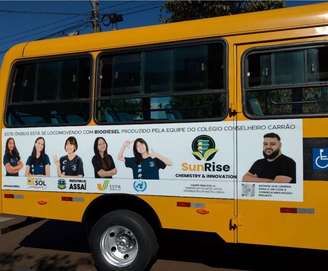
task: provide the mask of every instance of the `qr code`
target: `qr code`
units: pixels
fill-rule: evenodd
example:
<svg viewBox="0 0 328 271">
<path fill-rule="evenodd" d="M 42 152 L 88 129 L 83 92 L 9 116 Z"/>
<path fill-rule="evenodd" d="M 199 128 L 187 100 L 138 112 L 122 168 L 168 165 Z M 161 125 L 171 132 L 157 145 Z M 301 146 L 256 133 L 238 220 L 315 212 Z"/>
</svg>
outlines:
<svg viewBox="0 0 328 271">
<path fill-rule="evenodd" d="M 242 184 L 242 197 L 255 197 L 255 184 Z"/>
</svg>

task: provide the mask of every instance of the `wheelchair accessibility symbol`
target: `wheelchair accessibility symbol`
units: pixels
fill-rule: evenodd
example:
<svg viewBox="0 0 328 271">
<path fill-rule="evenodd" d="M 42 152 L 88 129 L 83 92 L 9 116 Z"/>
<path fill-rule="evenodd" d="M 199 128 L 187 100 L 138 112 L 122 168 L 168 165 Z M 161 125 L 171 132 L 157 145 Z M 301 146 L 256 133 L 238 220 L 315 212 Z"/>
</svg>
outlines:
<svg viewBox="0 0 328 271">
<path fill-rule="evenodd" d="M 316 170 L 327 170 L 328 172 L 328 148 L 313 148 L 312 151 L 313 165 L 313 169 Z"/>
</svg>

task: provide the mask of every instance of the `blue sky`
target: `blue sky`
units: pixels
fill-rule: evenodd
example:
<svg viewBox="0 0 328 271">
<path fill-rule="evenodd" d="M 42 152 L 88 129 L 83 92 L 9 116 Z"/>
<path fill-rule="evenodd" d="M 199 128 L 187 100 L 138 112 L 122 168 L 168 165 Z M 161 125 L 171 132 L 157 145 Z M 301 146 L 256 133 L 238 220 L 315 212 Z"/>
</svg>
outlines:
<svg viewBox="0 0 328 271">
<path fill-rule="evenodd" d="M 90 23 L 87 23 L 90 17 L 91 6 L 89 1 L 0 1 L 0 52 L 17 43 L 29 40 L 41 38 L 65 29 L 69 32 L 79 30 L 83 33 L 90 32 Z M 157 24 L 160 22 L 160 7 L 164 1 L 100 1 L 100 8 L 101 14 L 116 12 L 124 15 L 124 20 L 117 25 L 119 29 L 146 25 Z M 64 15 L 47 14 L 48 12 L 68 13 L 81 14 L 79 15 L 62 14 Z M 108 30 L 108 27 L 102 26 L 103 31 Z M 12 13 L 9 11 L 18 11 L 22 13 Z M 2 56 L 0 53 L 0 60 Z M 72 29 L 66 29 L 72 27 Z"/>
<path fill-rule="evenodd" d="M 90 32 L 90 23 L 86 23 L 90 17 L 90 5 L 89 1 L 0 1 L 0 62 L 1 62 L 4 50 L 17 43 L 21 42 L 45 37 L 50 34 L 66 29 L 66 33 L 78 30 L 82 33 Z M 100 1 L 100 13 L 103 14 L 113 12 L 119 13 L 124 15 L 124 21 L 118 24 L 118 29 L 140 26 L 156 24 L 160 23 L 160 8 L 163 4 L 163 1 Z M 312 1 L 288 1 L 286 5 L 290 6 L 308 4 Z M 61 15 L 50 14 L 46 12 L 56 13 L 64 13 Z M 103 31 L 109 28 L 103 27 Z M 19 13 L 14 13 L 10 11 L 16 11 Z"/>
</svg>

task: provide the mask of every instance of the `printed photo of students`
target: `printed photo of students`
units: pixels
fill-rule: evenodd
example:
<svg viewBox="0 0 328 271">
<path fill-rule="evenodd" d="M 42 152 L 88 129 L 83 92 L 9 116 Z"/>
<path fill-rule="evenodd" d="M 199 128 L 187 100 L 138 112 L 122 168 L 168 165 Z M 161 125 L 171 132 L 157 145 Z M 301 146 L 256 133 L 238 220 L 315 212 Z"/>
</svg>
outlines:
<svg viewBox="0 0 328 271">
<path fill-rule="evenodd" d="M 171 166 L 172 165 L 171 161 L 167 158 L 155 152 L 149 152 L 149 148 L 145 140 L 141 138 L 137 138 L 133 144 L 133 149 L 134 157 L 124 157 L 124 153 L 127 147 L 129 147 L 131 143 L 130 141 L 125 141 L 122 146 L 118 155 L 118 160 L 125 162 L 125 166 L 132 169 L 133 173 L 133 179 L 150 179 L 159 180 L 159 169 L 163 169 L 167 166 Z"/>
<path fill-rule="evenodd" d="M 14 138 L 11 137 L 7 139 L 5 149 L 5 153 L 3 159 L 3 163 L 5 167 L 6 171 L 6 176 L 17 176 L 19 175 L 19 171 L 23 168 L 24 164 L 20 157 L 19 153 L 16 147 Z"/>
<path fill-rule="evenodd" d="M 28 158 L 26 163 L 25 172 L 25 176 L 37 175 L 40 176 L 50 176 L 50 161 L 48 156 L 45 152 L 45 139 L 42 137 L 37 137 L 35 141 L 33 149 L 31 154 Z"/>
<path fill-rule="evenodd" d="M 82 159 L 76 154 L 77 148 L 78 150 L 78 145 L 77 141 L 75 137 L 71 136 L 72 137 L 67 138 L 65 142 L 64 148 L 67 154 L 67 155 L 63 156 L 58 160 L 57 156 L 54 156 L 54 160 L 57 168 L 57 173 L 59 177 L 83 177 L 84 175 L 83 164 Z"/>
<path fill-rule="evenodd" d="M 94 169 L 95 178 L 101 178 L 105 177 L 108 178 L 112 178 L 112 176 L 117 174 L 117 171 L 113 160 L 111 155 L 108 154 L 108 145 L 106 141 L 103 137 L 97 137 L 94 143 L 94 152 L 95 154 L 92 159 L 92 162 Z"/>
</svg>

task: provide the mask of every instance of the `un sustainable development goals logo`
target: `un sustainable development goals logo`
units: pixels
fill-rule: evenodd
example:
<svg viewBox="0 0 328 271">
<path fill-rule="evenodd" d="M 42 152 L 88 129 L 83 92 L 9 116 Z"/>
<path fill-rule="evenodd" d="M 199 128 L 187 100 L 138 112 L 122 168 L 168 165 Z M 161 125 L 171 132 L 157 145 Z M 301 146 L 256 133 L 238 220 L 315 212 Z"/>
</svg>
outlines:
<svg viewBox="0 0 328 271">
<path fill-rule="evenodd" d="M 204 135 L 200 135 L 193 140 L 192 144 L 193 156 L 198 160 L 202 160 L 209 161 L 213 159 L 218 150 L 215 147 L 215 142 L 210 136 Z"/>
</svg>

